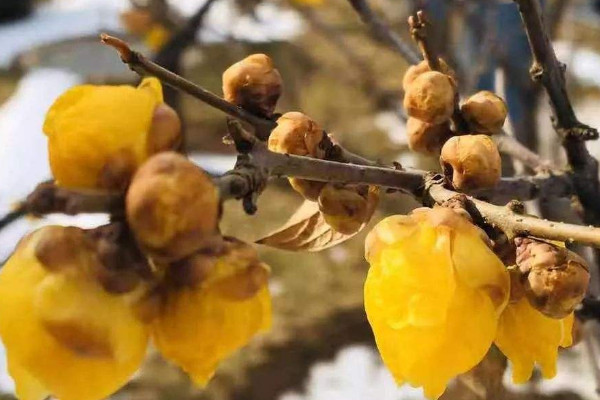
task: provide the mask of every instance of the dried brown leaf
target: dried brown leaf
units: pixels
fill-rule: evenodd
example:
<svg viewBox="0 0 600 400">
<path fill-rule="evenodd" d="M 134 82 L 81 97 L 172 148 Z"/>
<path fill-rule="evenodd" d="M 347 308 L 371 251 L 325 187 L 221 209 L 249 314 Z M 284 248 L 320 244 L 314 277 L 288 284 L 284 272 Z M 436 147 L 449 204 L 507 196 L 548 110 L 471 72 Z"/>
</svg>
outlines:
<svg viewBox="0 0 600 400">
<path fill-rule="evenodd" d="M 283 250 L 317 252 L 332 247 L 345 241 L 353 237 L 368 224 L 367 220 L 358 231 L 349 235 L 343 234 L 334 230 L 325 220 L 322 214 L 319 210 L 318 204 L 310 201 L 305 201 L 282 227 L 278 229 L 261 239 L 259 239 L 256 243 Z M 369 218 L 373 214 L 377 200 L 378 190 L 373 190 L 370 194 L 370 204 L 371 206 Z"/>
</svg>

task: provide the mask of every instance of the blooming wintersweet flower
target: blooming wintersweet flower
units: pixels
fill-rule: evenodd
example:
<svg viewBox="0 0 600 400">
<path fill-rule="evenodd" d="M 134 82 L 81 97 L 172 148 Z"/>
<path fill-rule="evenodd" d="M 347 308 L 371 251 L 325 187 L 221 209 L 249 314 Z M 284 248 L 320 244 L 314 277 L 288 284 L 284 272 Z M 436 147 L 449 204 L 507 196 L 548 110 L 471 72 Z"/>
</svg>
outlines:
<svg viewBox="0 0 600 400">
<path fill-rule="evenodd" d="M 549 379 L 556 375 L 556 365 L 559 347 L 569 347 L 572 343 L 572 329 L 574 318 L 573 313 L 562 319 L 554 319 L 546 316 L 531 306 L 527 299 L 523 297 L 518 301 L 507 306 L 500 318 L 495 344 L 508 358 L 512 364 L 512 376 L 514 383 L 524 383 L 530 379 L 535 363 L 539 365 L 544 378 Z"/>
<path fill-rule="evenodd" d="M 51 395 L 64 400 L 98 400 L 106 398 L 127 382 L 143 361 L 148 341 L 148 328 L 135 317 L 128 295 L 115 295 L 107 292 L 91 275 L 91 264 L 95 261 L 84 247 L 73 253 L 74 257 L 60 265 L 59 269 L 50 268 L 41 262 L 36 253 L 36 247 L 46 235 L 54 235 L 59 227 L 45 227 L 33 233 L 21 241 L 15 252 L 0 271 L 0 336 L 6 348 L 9 374 L 15 379 L 17 397 L 22 400 L 42 400 Z"/>
<path fill-rule="evenodd" d="M 255 250 L 243 243 L 236 243 L 233 251 L 219 258 L 206 278 L 193 287 L 185 286 L 170 292 L 159 315 L 152 324 L 152 335 L 157 348 L 168 359 L 186 371 L 197 385 L 202 386 L 212 377 L 220 361 L 248 343 L 253 336 L 271 327 L 271 299 L 266 283 L 269 269 L 259 261 Z"/>
<path fill-rule="evenodd" d="M 147 159 L 154 147 L 150 135 L 155 108 L 163 102 L 161 83 L 155 78 L 145 78 L 137 88 L 125 85 L 111 86 L 82 85 L 71 88 L 56 100 L 47 113 L 43 129 L 48 138 L 49 160 L 53 175 L 58 184 L 64 187 L 113 189 L 121 187 L 123 183 L 143 161 Z"/>
<path fill-rule="evenodd" d="M 507 303 L 509 295 L 509 276 L 502 262 L 488 247 L 476 227 L 453 211 L 443 208 L 417 210 L 408 216 L 397 215 L 384 219 L 369 234 L 366 241 L 366 257 L 370 267 L 364 290 L 366 312 L 383 360 L 399 384 L 405 383 L 423 387 L 426 397 L 434 399 L 441 395 L 450 379 L 469 370 L 481 361 L 495 338 L 498 318 Z"/>
</svg>

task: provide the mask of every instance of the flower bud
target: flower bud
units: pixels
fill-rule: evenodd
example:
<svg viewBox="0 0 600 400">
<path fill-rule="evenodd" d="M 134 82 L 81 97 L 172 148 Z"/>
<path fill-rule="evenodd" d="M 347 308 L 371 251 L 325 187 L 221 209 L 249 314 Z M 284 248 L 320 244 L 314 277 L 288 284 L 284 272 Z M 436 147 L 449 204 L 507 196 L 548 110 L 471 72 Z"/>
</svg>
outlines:
<svg viewBox="0 0 600 400">
<path fill-rule="evenodd" d="M 581 257 L 565 248 L 552 243 L 532 238 L 518 238 L 514 240 L 517 247 L 517 265 L 523 277 L 527 297 L 532 306 L 548 317 L 560 319 L 569 315 L 582 300 L 587 290 L 590 276 L 586 262 Z"/>
<path fill-rule="evenodd" d="M 428 155 L 431 154 L 439 154 L 443 145 L 453 134 L 448 121 L 441 124 L 435 125 L 410 117 L 407 122 L 406 128 L 409 148 L 413 151 Z"/>
<path fill-rule="evenodd" d="M 136 173 L 126 196 L 126 213 L 128 222 L 138 242 L 151 256 L 160 261 L 170 262 L 183 258 L 200 249 L 206 241 L 217 235 L 217 227 L 219 216 L 219 202 L 218 191 L 209 177 L 198 167 L 181 155 L 173 152 L 164 152 L 150 158 Z"/>
<path fill-rule="evenodd" d="M 506 105 L 502 98 L 489 91 L 480 91 L 467 99 L 461 107 L 461 113 L 475 133 L 492 134 L 501 130 L 506 119 L 508 110 Z"/>
<path fill-rule="evenodd" d="M 268 143 L 269 150 L 280 153 L 290 154 L 302 156 L 308 156 L 321 159 L 325 156 L 324 150 L 319 146 L 325 134 L 318 124 L 309 117 L 302 113 L 298 112 L 289 112 L 282 115 L 277 121 L 277 126 L 271 133 Z"/>
<path fill-rule="evenodd" d="M 404 76 L 403 81 L 403 88 L 406 92 L 417 77 L 426 72 L 430 72 L 431 70 L 428 64 L 425 60 L 414 66 L 409 67 Z M 451 77 L 453 79 L 455 79 L 455 73 L 448 65 L 444 60 L 440 58 L 439 60 L 440 66 L 440 72 Z"/>
<path fill-rule="evenodd" d="M 445 175 L 451 180 L 454 187 L 459 190 L 472 189 L 491 188 L 499 181 L 501 174 L 501 160 L 497 147 L 490 137 L 483 135 L 464 135 L 450 138 L 444 145 L 441 152 L 440 161 Z"/>
<path fill-rule="evenodd" d="M 361 227 L 368 219 L 368 209 L 367 192 L 361 193 L 357 187 L 346 186 L 330 183 L 324 187 L 319 196 L 319 208 L 324 217 L 326 222 L 336 231 L 344 234 L 352 234 L 358 231 Z"/>
<path fill-rule="evenodd" d="M 438 72 L 425 72 L 417 77 L 411 84 L 406 91 L 404 99 L 404 106 L 409 116 L 413 117 L 432 124 L 440 124 L 447 121 L 452 115 L 454 111 L 454 104 L 456 91 L 454 81 L 448 76 Z"/>
<path fill-rule="evenodd" d="M 253 54 L 238 62 L 229 67 L 223 74 L 223 91 L 225 99 L 251 112 L 270 118 L 273 114 L 277 102 L 281 94 L 282 88 L 282 80 L 278 70 L 274 68 L 271 58 L 264 54 Z"/>
<path fill-rule="evenodd" d="M 276 152 L 304 156 L 308 156 L 321 159 L 325 157 L 325 152 L 320 148 L 320 144 L 323 138 L 324 133 L 317 123 L 304 114 L 297 112 L 288 112 L 280 117 L 277 122 L 277 127 L 272 131 L 268 143 L 269 150 Z M 289 181 L 292 188 L 308 200 L 316 201 L 325 183 L 295 178 L 290 178 Z"/>
</svg>

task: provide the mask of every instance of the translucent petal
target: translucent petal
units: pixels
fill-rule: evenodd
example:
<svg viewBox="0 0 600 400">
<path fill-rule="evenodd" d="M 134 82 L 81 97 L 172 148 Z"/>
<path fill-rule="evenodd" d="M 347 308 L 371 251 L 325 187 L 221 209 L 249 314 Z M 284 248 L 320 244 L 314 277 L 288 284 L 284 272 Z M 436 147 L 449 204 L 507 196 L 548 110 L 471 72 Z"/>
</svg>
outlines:
<svg viewBox="0 0 600 400">
<path fill-rule="evenodd" d="M 216 281 L 209 278 L 209 283 L 196 288 L 187 288 L 170 293 L 163 311 L 153 324 L 153 338 L 158 349 L 166 358 L 178 365 L 188 373 L 197 385 L 205 385 L 214 373 L 220 361 L 229 356 L 235 351 L 249 342 L 251 338 L 259 332 L 269 329 L 271 324 L 271 302 L 267 286 L 260 289 L 254 296 L 244 299 L 234 299 Z M 231 266 L 220 261 L 215 268 L 214 274 L 222 276 L 224 270 L 229 270 Z"/>
<path fill-rule="evenodd" d="M 498 316 L 505 307 L 509 299 L 510 283 L 509 276 L 505 267 L 501 261 L 489 248 L 481 239 L 478 232 L 470 229 L 468 230 L 455 230 L 452 244 L 452 258 L 458 278 L 466 285 L 472 288 L 485 290 L 494 303 Z"/>
<path fill-rule="evenodd" d="M 411 216 L 384 220 L 373 229 L 367 241 L 367 255 L 370 267 L 365 286 L 365 307 L 382 359 L 399 384 L 405 382 L 417 387 L 422 386 L 428 398 L 437 398 L 443 393 L 449 380 L 477 365 L 488 351 L 496 333 L 499 310 L 506 304 L 508 293 L 508 274 L 501 261 L 489 250 L 476 229 L 465 220 L 446 210 L 421 210 Z"/>
<path fill-rule="evenodd" d="M 0 272 L 0 336 L 7 350 L 9 370 L 15 380 L 18 393 L 25 400 L 36 400 L 44 393 L 49 393 L 63 400 L 97 400 L 105 398 L 124 385 L 139 366 L 144 357 L 148 338 L 147 329 L 136 317 L 123 297 L 108 294 L 95 282 L 76 275 L 64 276 L 58 273 L 50 273 L 41 266 L 32 253 L 40 230 L 34 234 L 13 255 Z"/>
<path fill-rule="evenodd" d="M 518 383 L 524 383 L 530 379 L 535 363 L 539 365 L 545 378 L 552 378 L 556 373 L 556 364 L 559 346 L 568 346 L 572 341 L 572 334 L 571 330 L 573 321 L 572 315 L 561 320 L 553 319 L 545 316 L 531 306 L 527 300 L 524 298 L 515 304 L 509 304 L 501 315 L 495 343 L 513 364 L 513 382 Z"/>
<path fill-rule="evenodd" d="M 138 165 L 148 157 L 147 146 L 147 138 L 150 128 L 154 109 L 162 100 L 162 92 L 159 81 L 154 78 L 146 78 L 138 88 L 127 86 L 101 86 L 83 85 L 72 88 L 59 97 L 48 111 L 44 125 L 44 130 L 49 140 L 49 159 L 54 177 L 60 185 L 70 187 L 93 188 L 97 187 L 101 172 L 109 160 L 120 157 L 125 161 Z"/>
</svg>

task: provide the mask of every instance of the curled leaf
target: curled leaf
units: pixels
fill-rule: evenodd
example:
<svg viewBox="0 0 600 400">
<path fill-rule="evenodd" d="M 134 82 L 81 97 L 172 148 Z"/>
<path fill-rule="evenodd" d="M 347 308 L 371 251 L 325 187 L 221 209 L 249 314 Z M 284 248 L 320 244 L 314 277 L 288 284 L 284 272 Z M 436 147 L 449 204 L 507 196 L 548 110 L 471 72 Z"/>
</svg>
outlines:
<svg viewBox="0 0 600 400">
<path fill-rule="evenodd" d="M 319 207 L 317 203 L 309 201 L 305 201 L 282 227 L 276 230 L 265 237 L 256 241 L 256 243 L 283 250 L 316 252 L 321 251 L 341 243 L 351 238 L 361 231 L 368 223 L 376 207 L 378 190 L 373 188 L 370 192 L 369 210 L 368 217 L 359 230 L 351 234 L 345 234 L 335 231 L 325 220 L 323 214 L 319 211 Z"/>
</svg>

